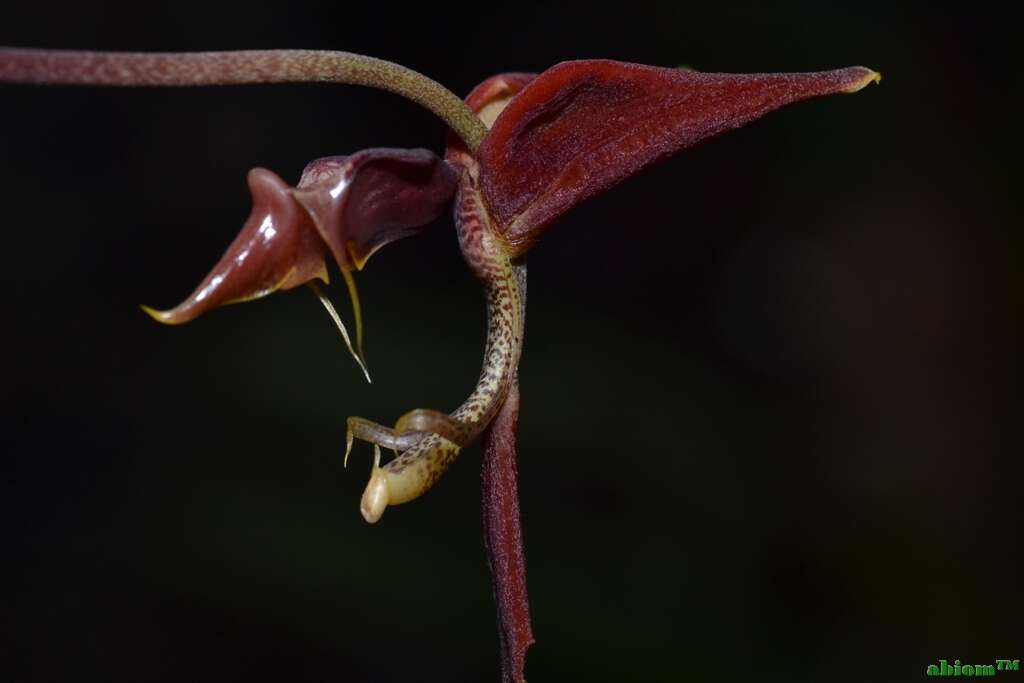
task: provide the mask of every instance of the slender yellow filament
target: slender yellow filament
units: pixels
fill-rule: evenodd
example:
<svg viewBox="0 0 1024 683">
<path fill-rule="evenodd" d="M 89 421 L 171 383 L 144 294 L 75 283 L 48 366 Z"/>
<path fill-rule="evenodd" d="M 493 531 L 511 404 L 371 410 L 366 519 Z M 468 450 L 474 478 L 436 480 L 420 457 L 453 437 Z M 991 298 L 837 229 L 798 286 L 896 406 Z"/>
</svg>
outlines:
<svg viewBox="0 0 1024 683">
<path fill-rule="evenodd" d="M 363 343 L 363 327 L 361 306 L 358 292 L 354 278 L 350 270 L 343 268 L 341 270 L 349 294 L 353 312 L 355 326 L 356 346 L 358 354 L 364 365 L 366 364 Z"/>
<path fill-rule="evenodd" d="M 310 288 L 327 311 L 340 333 L 348 350 L 355 360 L 363 372 L 368 383 L 373 383 L 364 360 L 361 356 L 353 347 L 350 337 L 346 328 L 339 315 L 333 305 L 317 282 L 315 280 L 307 283 Z"/>
</svg>

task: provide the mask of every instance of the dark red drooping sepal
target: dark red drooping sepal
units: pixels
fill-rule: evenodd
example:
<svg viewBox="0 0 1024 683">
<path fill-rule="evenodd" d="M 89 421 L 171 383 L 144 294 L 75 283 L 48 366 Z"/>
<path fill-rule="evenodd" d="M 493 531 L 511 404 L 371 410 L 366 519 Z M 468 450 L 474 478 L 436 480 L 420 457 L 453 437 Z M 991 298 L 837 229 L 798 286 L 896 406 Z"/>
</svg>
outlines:
<svg viewBox="0 0 1024 683">
<path fill-rule="evenodd" d="M 876 72 L 860 67 L 809 73 L 771 74 L 719 74 L 639 65 L 605 60 L 563 62 L 542 73 L 512 99 L 497 118 L 478 151 L 482 190 L 496 223 L 517 256 L 525 253 L 552 221 L 582 201 L 609 188 L 648 165 L 700 141 L 741 126 L 783 105 L 823 95 L 855 92 L 880 77 Z"/>
<path fill-rule="evenodd" d="M 258 298 L 275 291 L 293 288 L 316 279 L 327 281 L 326 257 L 329 251 L 342 270 L 361 269 L 369 257 L 383 245 L 418 232 L 444 212 L 451 200 L 458 179 L 455 169 L 428 150 L 375 148 L 351 155 L 322 158 L 308 164 L 297 187 L 292 187 L 271 171 L 259 168 L 251 170 L 247 178 L 254 205 L 243 227 L 223 256 L 191 295 L 179 305 L 163 312 L 144 307 L 157 321 L 172 324 L 188 322 L 204 312 L 221 305 Z"/>
<path fill-rule="evenodd" d="M 494 584 L 495 599 L 498 609 L 502 672 L 502 683 L 523 683 L 526 652 L 534 640 L 531 628 L 519 504 L 517 464 L 517 427 L 519 411 L 519 397 L 518 382 L 513 382 L 502 408 L 484 433 L 484 455 L 482 472 L 483 516 L 485 544 Z"/>
</svg>

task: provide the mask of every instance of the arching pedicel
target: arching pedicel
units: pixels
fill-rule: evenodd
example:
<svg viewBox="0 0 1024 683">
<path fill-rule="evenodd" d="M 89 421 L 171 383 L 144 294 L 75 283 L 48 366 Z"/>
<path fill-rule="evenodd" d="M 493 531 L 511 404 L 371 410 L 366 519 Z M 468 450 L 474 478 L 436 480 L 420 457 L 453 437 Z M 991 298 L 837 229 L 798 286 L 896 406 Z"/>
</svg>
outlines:
<svg viewBox="0 0 1024 683">
<path fill-rule="evenodd" d="M 466 401 L 447 418 L 427 411 L 415 411 L 406 420 L 418 427 L 431 430 L 382 467 L 376 457 L 370 479 L 359 508 L 368 522 L 377 522 L 388 505 L 397 505 L 417 498 L 431 488 L 457 456 L 463 446 L 475 440 L 499 411 L 515 375 L 521 351 L 524 325 L 525 264 L 513 264 L 502 241 L 497 237 L 483 207 L 473 167 L 463 172 L 456 200 L 456 209 L 460 245 L 471 268 L 483 283 L 487 302 L 488 333 L 483 366 L 475 389 Z M 380 425 L 359 418 L 348 422 L 353 433 L 379 446 L 390 446 L 397 442 L 379 438 L 382 433 L 391 436 Z M 397 436 L 404 439 L 406 432 Z"/>
<path fill-rule="evenodd" d="M 377 522 L 388 505 L 397 505 L 417 498 L 432 487 L 465 446 L 477 439 L 501 408 L 515 375 L 521 352 L 525 321 L 526 266 L 522 263 L 514 263 L 503 239 L 499 236 L 484 202 L 479 186 L 479 170 L 475 159 L 457 138 L 451 138 L 446 156 L 447 161 L 462 171 L 455 202 L 455 219 L 460 248 L 468 265 L 484 286 L 487 305 L 487 338 L 483 364 L 477 384 L 469 398 L 450 415 L 430 410 L 415 410 L 401 416 L 393 430 L 363 418 L 348 418 L 346 460 L 354 437 L 374 443 L 375 453 L 371 477 L 362 497 L 360 509 L 367 522 Z M 467 98 L 467 103 L 487 125 L 534 75 L 530 74 L 505 74 L 493 77 L 478 86 Z M 381 467 L 379 452 L 381 446 L 394 449 L 397 453 L 394 459 Z"/>
</svg>

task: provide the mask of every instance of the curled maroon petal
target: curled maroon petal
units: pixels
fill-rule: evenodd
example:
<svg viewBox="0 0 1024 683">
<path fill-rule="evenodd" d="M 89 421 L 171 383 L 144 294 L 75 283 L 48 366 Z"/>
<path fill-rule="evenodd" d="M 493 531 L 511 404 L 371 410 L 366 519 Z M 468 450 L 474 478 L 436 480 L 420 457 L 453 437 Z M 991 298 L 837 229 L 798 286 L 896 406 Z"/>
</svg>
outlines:
<svg viewBox="0 0 1024 683">
<path fill-rule="evenodd" d="M 170 310 L 158 311 L 144 307 L 147 312 L 160 322 L 174 324 L 188 322 L 204 312 L 221 305 L 258 298 L 277 290 L 293 288 L 316 278 L 327 281 L 327 273 L 324 258 L 325 246 L 313 228 L 308 215 L 291 195 L 292 189 L 277 175 L 267 169 L 255 168 L 249 172 L 247 179 L 253 200 L 253 208 L 241 231 L 218 262 L 196 289 L 185 301 Z"/>
<path fill-rule="evenodd" d="M 361 269 L 373 253 L 388 243 L 417 233 L 444 212 L 453 197 L 458 175 L 452 167 L 428 150 L 373 148 L 348 156 L 326 157 L 308 164 L 293 195 L 307 211 L 320 235 L 343 270 Z"/>
<path fill-rule="evenodd" d="M 564 62 L 545 71 L 522 90 L 499 115 L 479 150 L 482 190 L 500 230 L 518 255 L 526 252 L 548 224 L 580 202 L 612 186 L 650 164 L 702 140 L 743 125 L 783 105 L 817 96 L 855 92 L 880 76 L 863 66 L 815 73 L 778 74 L 719 74 L 639 65 L 605 60 Z"/>
</svg>

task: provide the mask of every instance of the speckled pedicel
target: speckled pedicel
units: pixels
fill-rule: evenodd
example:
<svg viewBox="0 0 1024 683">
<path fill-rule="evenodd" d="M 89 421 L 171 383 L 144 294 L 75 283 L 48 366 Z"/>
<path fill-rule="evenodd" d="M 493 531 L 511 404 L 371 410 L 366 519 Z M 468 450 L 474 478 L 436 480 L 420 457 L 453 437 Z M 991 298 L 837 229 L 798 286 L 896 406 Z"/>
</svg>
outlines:
<svg viewBox="0 0 1024 683">
<path fill-rule="evenodd" d="M 490 219 L 479 189 L 479 169 L 473 158 L 457 151 L 449 154 L 449 159 L 461 172 L 454 213 L 460 247 L 470 269 L 484 285 L 487 309 L 487 340 L 481 372 L 474 391 L 450 416 L 430 411 L 414 411 L 400 418 L 394 431 L 358 417 L 349 419 L 350 435 L 399 450 L 411 441 L 411 445 L 383 467 L 379 466 L 379 453 L 361 502 L 361 512 L 368 522 L 377 522 L 387 506 L 407 502 L 428 491 L 455 459 L 463 446 L 475 440 L 501 408 L 518 365 L 523 336 L 523 292 L 526 274 L 525 265 L 513 264 L 504 241 L 497 233 Z"/>
</svg>

